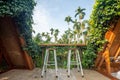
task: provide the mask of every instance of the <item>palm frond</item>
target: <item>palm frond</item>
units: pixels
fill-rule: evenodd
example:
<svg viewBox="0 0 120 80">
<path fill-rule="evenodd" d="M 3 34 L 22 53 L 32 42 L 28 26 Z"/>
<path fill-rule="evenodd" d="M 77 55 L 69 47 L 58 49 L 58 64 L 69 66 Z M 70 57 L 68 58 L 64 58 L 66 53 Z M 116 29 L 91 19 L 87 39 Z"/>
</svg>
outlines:
<svg viewBox="0 0 120 80">
<path fill-rule="evenodd" d="M 78 12 L 77 14 L 76 12 L 75 17 L 80 14 Z"/>
</svg>

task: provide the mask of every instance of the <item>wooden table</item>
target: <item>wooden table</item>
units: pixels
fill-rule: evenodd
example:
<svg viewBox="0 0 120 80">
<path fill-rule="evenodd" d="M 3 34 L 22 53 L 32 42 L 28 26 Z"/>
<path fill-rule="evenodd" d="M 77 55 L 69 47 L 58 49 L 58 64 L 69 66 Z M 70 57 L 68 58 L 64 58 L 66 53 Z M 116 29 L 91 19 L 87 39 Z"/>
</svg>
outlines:
<svg viewBox="0 0 120 80">
<path fill-rule="evenodd" d="M 86 45 L 85 44 L 41 44 L 40 46 L 44 48 L 42 51 L 42 58 L 43 58 L 44 55 L 43 55 L 45 53 L 45 50 L 44 49 L 49 50 L 50 49 L 50 50 L 55 50 L 55 47 L 57 49 L 57 47 L 67 47 L 69 52 L 68 54 L 68 60 L 67 61 L 68 61 L 68 65 L 67 68 L 68 68 L 68 78 L 70 76 L 70 63 L 71 63 L 70 55 L 71 56 L 71 50 L 74 51 L 74 53 L 76 53 L 75 55 L 77 56 L 76 59 L 79 59 L 77 60 L 79 63 L 77 63 L 77 68 L 79 68 L 79 70 L 81 70 L 81 74 L 82 74 L 82 76 L 84 76 L 84 74 L 83 74 L 83 69 L 82 70 L 81 59 L 82 57 L 81 56 L 82 56 L 82 50 L 81 47 L 85 47 Z M 44 60 L 43 70 L 42 70 L 42 78 L 45 70 L 45 65 L 47 65 L 45 61 L 48 61 L 46 60 L 46 56 L 48 56 L 48 52 L 47 55 L 45 54 L 45 60 Z M 57 69 L 56 68 L 57 68 L 57 65 L 55 66 L 55 69 L 56 69 L 56 75 L 58 77 L 58 75 L 57 75 Z M 55 60 L 55 64 L 56 64 L 56 59 L 54 59 Z M 79 52 L 81 53 L 81 56 L 80 56 Z M 76 49 L 79 47 L 79 50 Z M 75 51 L 77 50 L 78 52 Z M 57 53 L 55 52 L 55 54 Z M 79 68 L 79 66 L 81 67 Z M 79 58 L 78 57 L 79 56 Z M 69 47 L 70 47 L 70 48 Z M 81 57 L 81 58 L 80 57 Z M 42 59 L 43 60 L 43 59 Z M 43 61 L 42 61 L 43 62 Z M 80 64 L 79 63 L 80 63 Z"/>
<path fill-rule="evenodd" d="M 45 50 L 43 50 L 47 48 L 54 47 L 79 47 L 80 49 L 80 53 L 82 53 L 82 49 L 80 48 L 85 47 L 86 47 L 86 44 L 39 44 L 39 45 L 41 48 L 45 48 L 43 49 L 42 52 L 42 57 L 43 55 L 45 52 Z M 82 56 L 82 55 L 81 54 L 81 56 Z"/>
<path fill-rule="evenodd" d="M 61 47 L 72 46 L 81 47 L 85 47 L 87 45 L 85 44 L 40 44 L 41 47 L 53 47 L 51 46 L 57 47 Z"/>
<path fill-rule="evenodd" d="M 38 45 L 42 48 L 44 48 L 42 51 L 42 56 L 45 52 L 44 53 L 44 49 L 52 47 L 79 47 L 80 49 L 80 53 L 82 53 L 82 49 L 80 48 L 85 47 L 86 47 L 86 44 L 42 44 Z"/>
</svg>

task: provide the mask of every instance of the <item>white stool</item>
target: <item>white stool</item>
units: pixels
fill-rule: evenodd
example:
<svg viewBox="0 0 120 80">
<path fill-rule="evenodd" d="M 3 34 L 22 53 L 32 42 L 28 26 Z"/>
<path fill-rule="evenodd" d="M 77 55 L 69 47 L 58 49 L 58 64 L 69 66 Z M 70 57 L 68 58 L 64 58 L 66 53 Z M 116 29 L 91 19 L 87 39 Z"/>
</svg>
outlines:
<svg viewBox="0 0 120 80">
<path fill-rule="evenodd" d="M 57 79 L 58 76 L 57 71 L 58 73 L 57 60 L 56 53 L 56 49 L 52 48 L 50 48 L 46 49 L 46 51 L 44 61 L 42 72 L 41 77 L 43 77 L 45 71 L 46 73 L 47 69 L 47 66 L 50 65 L 55 65 L 56 77 Z M 54 56 L 54 61 L 48 61 L 49 59 L 50 51 L 52 51 Z"/>
<path fill-rule="evenodd" d="M 68 73 L 68 77 L 70 77 L 70 66 L 73 65 L 77 65 L 78 72 L 81 71 L 81 74 L 83 78 L 84 76 L 82 66 L 80 57 L 78 49 L 74 48 L 70 49 L 69 48 L 68 57 L 68 61 L 67 65 L 68 71 L 67 69 Z M 71 61 L 72 50 L 73 51 L 74 51 L 76 59 L 75 61 Z"/>
</svg>

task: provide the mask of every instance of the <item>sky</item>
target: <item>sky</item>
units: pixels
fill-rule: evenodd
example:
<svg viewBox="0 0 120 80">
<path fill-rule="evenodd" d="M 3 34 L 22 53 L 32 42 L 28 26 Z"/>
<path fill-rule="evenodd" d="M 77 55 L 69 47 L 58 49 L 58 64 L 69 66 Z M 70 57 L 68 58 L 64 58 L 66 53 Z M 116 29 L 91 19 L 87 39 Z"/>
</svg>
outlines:
<svg viewBox="0 0 120 80">
<path fill-rule="evenodd" d="M 33 14 L 33 21 L 34 19 L 33 29 L 35 30 L 35 34 L 32 35 L 36 35 L 38 33 L 46 32 L 50 32 L 51 27 L 52 28 L 57 29 L 59 29 L 60 33 L 60 35 L 59 36 L 63 34 L 65 30 L 69 29 L 68 28 L 68 26 L 67 22 L 63 21 L 65 20 L 65 17 L 70 16 L 74 19 L 75 11 L 80 5 L 81 8 L 85 8 L 86 9 L 85 12 L 86 14 L 84 19 L 87 19 L 87 21 L 90 17 L 91 11 L 92 13 L 92 9 L 94 2 L 94 0 L 36 0 L 37 4 L 34 9 Z M 70 28 L 73 26 L 69 26 Z"/>
</svg>

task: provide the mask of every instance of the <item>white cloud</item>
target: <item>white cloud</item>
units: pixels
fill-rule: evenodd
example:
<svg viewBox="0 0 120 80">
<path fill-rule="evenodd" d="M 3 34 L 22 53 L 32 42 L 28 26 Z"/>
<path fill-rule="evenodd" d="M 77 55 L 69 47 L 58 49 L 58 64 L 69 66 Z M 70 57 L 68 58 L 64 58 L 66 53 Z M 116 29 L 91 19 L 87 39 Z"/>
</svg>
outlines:
<svg viewBox="0 0 120 80">
<path fill-rule="evenodd" d="M 50 14 L 49 13 L 44 7 L 40 6 L 37 5 L 34 10 L 33 15 L 34 24 L 33 25 L 33 29 L 34 29 L 36 33 L 35 34 L 43 32 L 45 32 L 49 31 L 49 26 L 50 18 Z"/>
<path fill-rule="evenodd" d="M 63 19 L 63 21 L 61 21 L 59 20 L 59 16 L 55 17 L 51 14 L 53 13 L 49 11 L 48 10 L 45 6 L 39 5 L 37 4 L 34 10 L 33 15 L 34 24 L 32 25 L 34 30 L 35 30 L 35 34 L 33 34 L 33 36 L 37 34 L 37 33 L 48 32 L 50 31 L 50 28 L 59 29 L 60 31 L 58 38 L 59 37 L 60 39 L 60 35 L 62 35 L 67 28 L 68 27 L 64 27 L 66 26 Z M 56 8 L 51 9 L 54 10 L 58 10 L 58 8 L 54 7 Z"/>
</svg>

